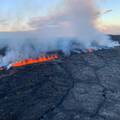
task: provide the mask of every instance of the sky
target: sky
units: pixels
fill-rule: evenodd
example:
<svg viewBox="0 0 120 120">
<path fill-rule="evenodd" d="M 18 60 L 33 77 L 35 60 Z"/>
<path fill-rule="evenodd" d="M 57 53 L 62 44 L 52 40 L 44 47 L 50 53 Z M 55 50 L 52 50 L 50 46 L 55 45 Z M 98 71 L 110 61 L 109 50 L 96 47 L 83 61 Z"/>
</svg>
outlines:
<svg viewBox="0 0 120 120">
<path fill-rule="evenodd" d="M 50 13 L 54 9 L 61 5 L 61 1 L 64 1 L 62 0 L 0 0 L 0 30 L 1 32 L 6 31 L 15 31 L 30 30 L 29 25 L 28 27 L 26 23 L 33 17 L 42 16 L 44 16 Z M 98 5 L 102 11 L 104 13 L 105 10 L 107 10 L 111 9 L 112 11 L 106 14 L 101 14 L 100 16 L 99 23 L 99 28 L 105 32 L 107 33 L 120 34 L 120 10 L 119 8 L 120 4 L 120 0 L 98 0 Z"/>
<path fill-rule="evenodd" d="M 108 9 L 112 9 L 111 13 L 107 14 L 103 16 L 102 15 L 102 19 L 107 23 L 105 24 L 111 24 L 116 25 L 120 24 L 120 13 L 119 15 L 120 11 L 120 0 L 116 0 L 116 2 L 113 0 L 106 0 L 103 2 L 101 2 L 101 6 L 100 4 L 101 8 Z"/>
<path fill-rule="evenodd" d="M 106 32 L 108 31 L 108 33 L 119 34 L 120 34 L 120 0 L 102 0 L 104 1 L 99 3 L 101 4 L 99 4 L 101 9 L 109 9 L 107 10 L 111 9 L 112 11 L 111 12 L 107 14 L 101 15 L 100 20 L 102 21 L 101 25 L 102 24 Z"/>
</svg>

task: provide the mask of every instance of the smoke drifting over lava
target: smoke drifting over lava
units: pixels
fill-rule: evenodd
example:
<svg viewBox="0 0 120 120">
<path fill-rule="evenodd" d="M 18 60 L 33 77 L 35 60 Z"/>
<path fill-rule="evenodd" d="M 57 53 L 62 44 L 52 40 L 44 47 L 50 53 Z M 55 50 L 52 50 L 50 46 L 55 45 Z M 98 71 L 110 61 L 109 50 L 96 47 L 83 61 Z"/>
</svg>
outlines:
<svg viewBox="0 0 120 120">
<path fill-rule="evenodd" d="M 33 57 L 37 57 L 48 51 L 61 50 L 66 54 L 70 54 L 70 52 L 74 49 L 81 49 L 83 50 L 91 48 L 95 49 L 99 49 L 108 47 L 112 47 L 120 45 L 118 43 L 113 41 L 107 36 L 102 33 L 96 28 L 95 23 L 98 17 L 97 14 L 99 10 L 96 7 L 95 0 L 64 0 L 64 4 L 61 9 L 57 10 L 55 10 L 55 12 L 43 17 L 40 17 L 32 18 L 29 23 L 28 23 L 30 27 L 34 29 L 33 31 L 27 32 L 20 32 L 12 33 L 0 34 L 0 48 L 4 48 L 5 47 L 7 48 L 6 55 L 2 57 L 1 58 L 0 64 L 2 65 L 6 65 L 8 64 L 19 60 L 28 58 Z"/>
</svg>

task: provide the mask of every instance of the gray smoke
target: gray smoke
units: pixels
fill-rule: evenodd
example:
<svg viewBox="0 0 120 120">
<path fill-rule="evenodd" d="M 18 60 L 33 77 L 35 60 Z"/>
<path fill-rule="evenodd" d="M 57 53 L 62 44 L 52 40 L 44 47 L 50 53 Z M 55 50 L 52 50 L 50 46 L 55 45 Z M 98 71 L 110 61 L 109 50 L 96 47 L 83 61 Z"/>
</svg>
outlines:
<svg viewBox="0 0 120 120">
<path fill-rule="evenodd" d="M 54 13 L 52 13 L 47 16 L 41 17 L 31 18 L 30 22 L 28 23 L 30 27 L 35 30 L 28 32 L 23 32 L 5 33 L 1 33 L 0 36 L 0 48 L 2 48 L 6 47 L 7 48 L 6 55 L 2 57 L 1 58 L 0 64 L 2 65 L 6 65 L 15 61 L 27 58 L 40 56 L 40 55 L 44 54 L 49 51 L 61 50 L 62 51 L 66 54 L 70 54 L 70 50 L 71 51 L 75 49 L 83 49 L 81 50 L 92 49 L 90 48 L 97 50 L 97 49 L 113 47 L 120 45 L 118 43 L 113 41 L 107 36 L 101 32 L 96 28 L 95 23 L 98 18 L 98 10 L 95 5 L 96 0 L 64 0 L 64 2 L 62 8 L 57 11 L 56 9 Z"/>
</svg>

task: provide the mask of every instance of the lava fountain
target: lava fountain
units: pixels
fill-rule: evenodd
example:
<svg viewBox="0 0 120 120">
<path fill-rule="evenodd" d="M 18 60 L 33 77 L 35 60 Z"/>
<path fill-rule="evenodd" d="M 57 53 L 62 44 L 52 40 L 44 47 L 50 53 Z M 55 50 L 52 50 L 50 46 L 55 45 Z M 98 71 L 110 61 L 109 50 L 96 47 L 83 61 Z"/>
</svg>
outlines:
<svg viewBox="0 0 120 120">
<path fill-rule="evenodd" d="M 6 68 L 7 69 L 11 68 L 15 68 L 29 65 L 34 64 L 47 62 L 55 60 L 59 58 L 60 57 L 56 54 L 53 55 L 45 56 L 34 59 L 32 58 L 26 59 L 19 61 L 16 62 L 8 65 L 8 66 L 5 67 L 5 66 L 0 67 L 0 70 L 4 70 Z"/>
</svg>

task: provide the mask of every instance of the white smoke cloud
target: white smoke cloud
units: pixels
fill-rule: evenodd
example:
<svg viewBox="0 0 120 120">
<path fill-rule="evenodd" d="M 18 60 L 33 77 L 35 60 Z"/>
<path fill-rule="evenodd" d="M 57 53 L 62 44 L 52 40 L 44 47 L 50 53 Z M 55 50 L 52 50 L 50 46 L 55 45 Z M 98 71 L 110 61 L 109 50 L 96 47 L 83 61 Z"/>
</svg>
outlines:
<svg viewBox="0 0 120 120">
<path fill-rule="evenodd" d="M 0 48 L 7 47 L 7 51 L 5 56 L 2 59 L 0 64 L 5 65 L 20 59 L 39 56 L 40 55 L 48 51 L 57 50 L 62 50 L 64 53 L 69 54 L 71 50 L 76 49 L 81 49 L 83 50 L 91 48 L 96 49 L 107 47 L 112 47 L 120 45 L 118 43 L 113 41 L 107 36 L 102 33 L 96 28 L 95 23 L 97 19 L 98 15 L 97 17 L 98 10 L 95 5 L 95 0 L 64 0 L 64 3 L 61 9 L 57 11 L 56 9 L 54 13 L 49 14 L 48 16 L 32 18 L 28 24 L 35 30 L 30 32 L 12 33 L 7 34 L 3 34 L 1 35 L 0 44 Z"/>
</svg>

